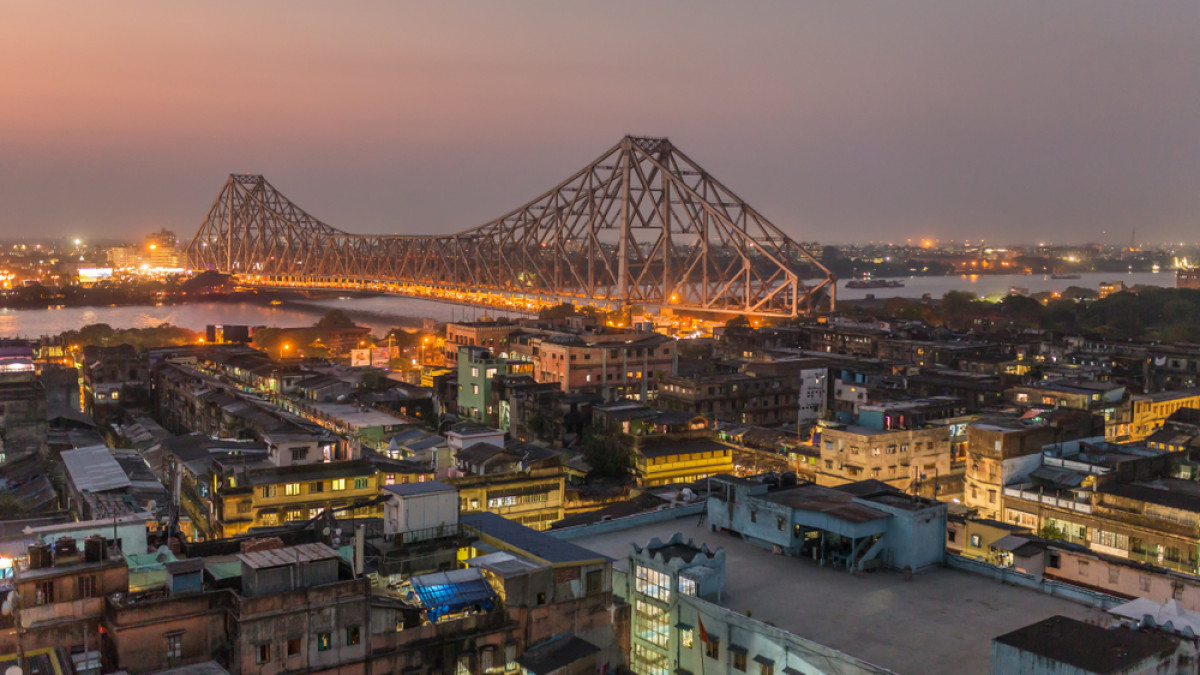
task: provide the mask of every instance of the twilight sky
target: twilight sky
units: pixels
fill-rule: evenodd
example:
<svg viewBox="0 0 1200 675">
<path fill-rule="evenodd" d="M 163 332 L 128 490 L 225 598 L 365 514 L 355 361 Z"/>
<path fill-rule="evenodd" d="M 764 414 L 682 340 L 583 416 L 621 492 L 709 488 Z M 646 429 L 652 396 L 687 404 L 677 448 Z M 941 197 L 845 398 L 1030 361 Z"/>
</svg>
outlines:
<svg viewBox="0 0 1200 675">
<path fill-rule="evenodd" d="M 669 136 L 676 145 L 796 239 L 832 241 L 934 237 L 998 241 L 1128 241 L 1133 225 L 1144 241 L 1200 240 L 1200 3 L 1193 0 L 1003 0 L 709 2 L 697 0 L 574 2 L 131 2 L 11 2 L 0 8 L 0 238 L 39 235 L 136 237 L 164 225 L 190 238 L 230 172 L 262 173 L 292 200 L 331 225 L 353 232 L 443 233 L 484 223 L 532 199 L 613 145 L 624 134 Z"/>
</svg>

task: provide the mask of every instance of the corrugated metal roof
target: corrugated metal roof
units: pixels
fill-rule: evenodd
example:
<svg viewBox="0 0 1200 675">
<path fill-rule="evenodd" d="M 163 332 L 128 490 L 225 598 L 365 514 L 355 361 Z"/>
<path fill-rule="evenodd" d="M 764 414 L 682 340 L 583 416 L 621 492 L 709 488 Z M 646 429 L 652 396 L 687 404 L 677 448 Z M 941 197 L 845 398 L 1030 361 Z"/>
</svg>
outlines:
<svg viewBox="0 0 1200 675">
<path fill-rule="evenodd" d="M 237 558 L 243 563 L 253 569 L 262 569 L 337 558 L 338 554 L 333 548 L 323 543 L 312 543 L 276 549 L 237 554 Z"/>
<path fill-rule="evenodd" d="M 105 446 L 95 446 L 67 451 L 61 453 L 68 475 L 75 486 L 82 491 L 100 492 L 131 487 L 131 482 L 121 466 Z"/>
</svg>

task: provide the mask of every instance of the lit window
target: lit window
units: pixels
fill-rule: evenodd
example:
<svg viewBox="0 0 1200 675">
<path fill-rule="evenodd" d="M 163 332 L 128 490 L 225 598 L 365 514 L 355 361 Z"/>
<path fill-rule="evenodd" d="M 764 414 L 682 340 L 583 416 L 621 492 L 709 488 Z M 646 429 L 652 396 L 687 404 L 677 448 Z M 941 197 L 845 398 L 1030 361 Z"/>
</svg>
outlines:
<svg viewBox="0 0 1200 675">
<path fill-rule="evenodd" d="M 346 632 L 346 645 L 350 646 L 359 644 L 360 640 L 360 627 L 356 625 L 347 627 Z"/>
<path fill-rule="evenodd" d="M 346 489 L 346 483 L 345 479 L 334 479 L 332 482 L 332 491 L 341 491 Z"/>
<path fill-rule="evenodd" d="M 691 596 L 695 596 L 697 591 L 697 585 L 695 580 L 684 576 L 680 576 L 678 582 L 678 589 L 681 594 Z"/>
<path fill-rule="evenodd" d="M 636 591 L 665 603 L 670 602 L 670 578 L 667 574 L 642 566 L 636 566 Z"/>
<path fill-rule="evenodd" d="M 285 496 L 296 496 L 300 495 L 300 483 L 289 483 L 285 485 Z"/>
<path fill-rule="evenodd" d="M 317 646 L 318 651 L 327 651 L 331 649 L 331 632 L 322 632 L 318 633 Z"/>
</svg>

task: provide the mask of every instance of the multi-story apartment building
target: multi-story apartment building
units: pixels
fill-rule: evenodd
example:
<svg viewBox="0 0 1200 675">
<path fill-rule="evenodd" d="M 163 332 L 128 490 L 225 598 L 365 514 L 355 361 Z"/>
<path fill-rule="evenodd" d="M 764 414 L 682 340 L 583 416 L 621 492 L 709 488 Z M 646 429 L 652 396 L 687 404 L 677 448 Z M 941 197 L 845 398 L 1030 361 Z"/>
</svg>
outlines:
<svg viewBox="0 0 1200 675">
<path fill-rule="evenodd" d="M 556 382 L 564 393 L 581 392 L 596 394 L 606 400 L 628 398 L 646 402 L 653 399 L 657 392 L 660 379 L 676 374 L 675 339 L 656 333 L 557 334 L 533 340 L 534 375 L 538 382 Z"/>
<path fill-rule="evenodd" d="M 693 377 L 667 377 L 660 383 L 657 404 L 665 408 L 711 419 L 762 426 L 796 423 L 799 416 L 797 397 L 800 380 L 793 376 L 757 376 L 744 372 Z"/>
<path fill-rule="evenodd" d="M 84 411 L 96 419 L 102 419 L 115 410 L 148 404 L 151 380 L 148 359 L 138 353 L 137 349 L 131 345 L 119 345 L 108 347 L 89 345 L 83 350 L 82 377 Z M 134 400 L 121 400 L 123 394 L 127 399 L 134 396 Z"/>
<path fill-rule="evenodd" d="M 458 349 L 457 407 L 460 415 L 485 425 L 500 427 L 503 412 L 493 401 L 493 388 L 500 382 L 510 377 L 533 374 L 534 364 L 526 361 L 499 357 L 486 348 L 465 346 Z"/>
<path fill-rule="evenodd" d="M 98 672 L 102 634 L 100 627 L 107 595 L 129 591 L 129 569 L 121 548 L 101 535 L 86 537 L 62 536 L 53 543 L 37 542 L 29 546 L 25 558 L 16 561 L 13 573 L 12 615 L 19 617 L 22 629 L 19 635 L 13 630 L 0 630 L 0 644 L 6 653 L 16 652 L 20 640 L 22 648 L 28 651 L 44 648 L 60 648 L 83 655 L 78 665 L 90 672 Z M 12 626 L 12 618 L 6 616 L 7 628 Z"/>
<path fill-rule="evenodd" d="M 478 347 L 496 354 L 509 352 L 508 337 L 514 333 L 522 330 L 522 325 L 515 323 L 488 321 L 480 321 L 468 323 L 458 323 L 454 322 L 446 324 L 446 336 L 443 349 L 443 354 L 446 365 L 454 368 L 458 362 L 460 347 Z"/>
<path fill-rule="evenodd" d="M 535 530 L 545 530 L 564 517 L 565 491 L 568 480 L 581 477 L 584 473 L 565 464 L 568 458 L 560 451 L 515 441 L 502 445 L 478 441 L 455 454 L 456 476 L 446 480 L 459 490 L 460 509 L 463 513 L 482 512 L 496 513 Z"/>
<path fill-rule="evenodd" d="M 817 483 L 832 486 L 868 479 L 876 479 L 907 492 L 924 494 L 946 500 L 961 496 L 964 463 L 954 434 L 955 425 L 941 422 L 962 415 L 964 403 L 956 399 L 936 398 L 861 406 L 855 424 L 830 423 L 821 427 L 818 440 L 820 456 L 817 466 Z"/>
<path fill-rule="evenodd" d="M 1160 392 L 1149 394 L 1134 394 L 1117 407 L 1114 417 L 1106 422 L 1106 440 L 1117 442 L 1142 442 L 1162 428 L 1165 421 L 1178 410 L 1186 408 L 1200 408 L 1200 391 L 1194 389 Z"/>
<path fill-rule="evenodd" d="M 43 455 L 46 448 L 47 416 L 47 404 L 45 387 L 36 375 L 30 347 L 22 346 L 0 347 L 0 464 Z"/>
<path fill-rule="evenodd" d="M 975 509 L 979 517 L 996 520 L 1001 519 L 1003 486 L 1026 475 L 1041 465 L 1041 451 L 1044 446 L 1057 440 L 1055 428 L 1046 422 L 1036 419 L 989 418 L 970 423 L 967 428 L 967 453 L 964 503 L 968 508 Z"/>
</svg>

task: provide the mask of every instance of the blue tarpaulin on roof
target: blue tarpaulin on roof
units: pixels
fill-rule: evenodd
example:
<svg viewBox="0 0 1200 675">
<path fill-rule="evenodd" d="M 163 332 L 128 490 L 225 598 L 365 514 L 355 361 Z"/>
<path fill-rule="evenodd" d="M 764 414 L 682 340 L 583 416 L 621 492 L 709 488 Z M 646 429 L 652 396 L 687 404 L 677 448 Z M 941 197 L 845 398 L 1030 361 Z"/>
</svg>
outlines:
<svg viewBox="0 0 1200 675">
<path fill-rule="evenodd" d="M 477 607 L 484 612 L 494 609 L 496 594 L 478 569 L 465 569 L 423 575 L 412 577 L 410 582 L 414 591 L 425 607 L 430 621 L 436 622 L 440 617 L 455 613 L 471 607 Z"/>
</svg>

